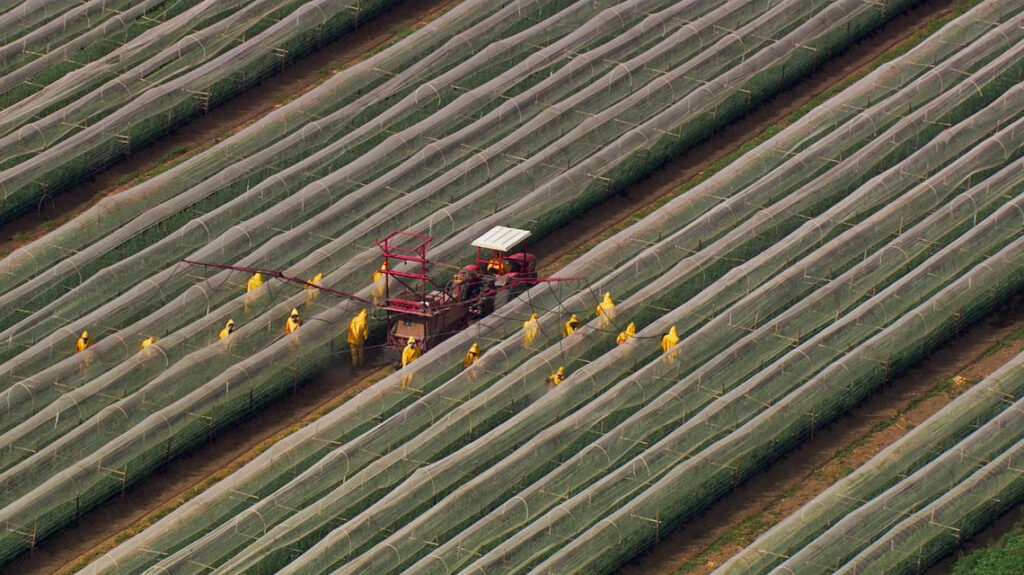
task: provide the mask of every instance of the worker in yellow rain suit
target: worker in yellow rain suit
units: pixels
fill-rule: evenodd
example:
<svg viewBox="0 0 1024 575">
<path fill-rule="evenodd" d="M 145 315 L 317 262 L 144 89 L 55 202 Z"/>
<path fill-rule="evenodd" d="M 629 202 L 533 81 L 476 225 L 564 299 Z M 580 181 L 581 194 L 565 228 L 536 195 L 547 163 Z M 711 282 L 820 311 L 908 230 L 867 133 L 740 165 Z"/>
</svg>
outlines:
<svg viewBox="0 0 1024 575">
<path fill-rule="evenodd" d="M 235 329 L 235 322 L 229 318 L 224 328 L 220 331 L 219 335 L 219 339 L 223 340 L 231 334 Z"/>
<path fill-rule="evenodd" d="M 75 352 L 76 354 L 83 351 L 87 348 L 91 346 L 93 342 L 90 337 L 87 331 L 83 331 L 79 339 L 77 340 Z M 92 355 L 88 353 L 78 365 L 79 373 L 90 366 L 94 359 Z"/>
<path fill-rule="evenodd" d="M 676 352 L 672 349 L 679 343 L 680 339 L 675 326 L 672 326 L 667 334 L 661 339 L 661 349 L 667 359 L 671 360 L 676 358 Z"/>
<path fill-rule="evenodd" d="M 263 277 L 261 273 L 255 272 L 249 279 L 246 284 L 246 291 L 247 295 L 243 304 L 243 311 L 247 311 L 248 305 L 258 298 L 258 294 L 253 292 L 263 284 Z"/>
<path fill-rule="evenodd" d="M 480 357 L 482 352 L 478 344 L 474 342 L 469 349 L 465 355 L 463 363 L 463 367 L 467 368 L 477 361 Z"/>
<path fill-rule="evenodd" d="M 534 312 L 528 320 L 523 323 L 523 347 L 527 347 L 532 344 L 536 337 L 539 330 L 538 315 Z"/>
<path fill-rule="evenodd" d="M 603 297 L 602 301 L 595 307 L 595 316 L 600 318 L 598 325 L 599 328 L 605 328 L 610 324 L 614 314 L 614 309 L 615 305 L 611 298 L 610 292 L 606 292 Z"/>
<path fill-rule="evenodd" d="M 567 337 L 575 332 L 578 328 L 580 324 L 576 314 L 571 314 L 570 318 L 563 324 L 562 337 Z"/>
<path fill-rule="evenodd" d="M 403 350 L 401 358 L 401 365 L 404 367 L 416 360 L 422 354 L 416 340 L 414 337 L 408 337 L 407 344 Z"/>
<path fill-rule="evenodd" d="M 388 271 L 388 265 L 386 259 L 377 272 L 376 270 L 371 278 L 374 283 L 374 286 L 372 292 L 372 297 L 375 304 L 380 304 L 384 298 L 386 291 L 387 280 L 384 272 Z M 383 277 L 385 281 L 380 281 Z"/>
<path fill-rule="evenodd" d="M 148 347 L 157 341 L 157 337 L 150 337 L 146 338 L 141 342 L 140 346 L 140 350 L 144 349 Z"/>
<path fill-rule="evenodd" d="M 548 388 L 549 390 L 554 388 L 564 381 L 565 377 L 565 372 L 564 367 L 560 366 L 556 371 L 547 378 Z"/>
<path fill-rule="evenodd" d="M 414 337 L 408 337 L 407 344 L 403 350 L 401 358 L 401 364 L 403 368 L 415 361 L 421 355 L 421 351 Z M 407 388 L 412 376 L 411 372 L 403 377 L 401 384 L 401 388 Z"/>
<path fill-rule="evenodd" d="M 313 302 L 316 298 L 320 290 L 318 288 L 310 286 L 306 286 L 306 303 L 308 304 Z M 323 278 L 322 274 L 318 273 L 308 281 L 310 282 L 308 283 L 318 286 Z"/>
<path fill-rule="evenodd" d="M 623 331 L 619 333 L 616 339 L 616 343 L 620 345 L 626 342 L 627 340 L 635 335 L 635 324 L 631 321 Z"/>
<path fill-rule="evenodd" d="M 368 309 L 363 309 L 350 321 L 347 340 L 349 344 L 352 364 L 354 366 L 362 366 L 364 358 L 363 351 L 364 345 L 369 335 L 367 323 Z"/>
<path fill-rule="evenodd" d="M 302 325 L 303 321 L 298 312 L 297 309 L 293 309 L 286 322 L 285 331 L 286 334 L 291 334 L 296 330 Z"/>
<path fill-rule="evenodd" d="M 77 340 L 76 345 L 75 354 L 83 351 L 93 343 L 87 331 L 83 331 L 79 339 Z"/>
<path fill-rule="evenodd" d="M 491 257 L 487 264 L 486 268 L 486 272 L 500 275 L 509 273 L 510 269 L 510 265 L 506 260 L 496 255 Z"/>
<path fill-rule="evenodd" d="M 262 274 L 256 271 L 249 279 L 246 284 L 246 292 L 250 292 L 256 289 L 262 285 L 263 281 Z"/>
</svg>

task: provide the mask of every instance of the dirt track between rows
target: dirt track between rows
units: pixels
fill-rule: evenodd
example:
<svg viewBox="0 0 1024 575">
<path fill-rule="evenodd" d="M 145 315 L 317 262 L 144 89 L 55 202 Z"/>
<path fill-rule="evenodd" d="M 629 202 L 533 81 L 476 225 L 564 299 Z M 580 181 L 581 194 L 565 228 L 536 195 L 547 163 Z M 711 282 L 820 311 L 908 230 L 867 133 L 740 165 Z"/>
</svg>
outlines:
<svg viewBox="0 0 1024 575">
<path fill-rule="evenodd" d="M 578 247 L 596 239 L 631 216 L 671 194 L 687 181 L 699 176 L 714 162 L 735 152 L 746 142 L 756 137 L 768 128 L 781 122 L 809 101 L 863 70 L 884 53 L 910 37 L 915 31 L 949 10 L 954 0 L 929 0 L 910 11 L 893 19 L 879 30 L 826 63 L 808 77 L 759 106 L 743 118 L 731 124 L 704 142 L 652 172 L 646 179 L 590 210 L 581 214 L 562 228 L 535 244 L 536 251 L 547 256 L 541 274 L 548 274 L 568 263 L 564 256 Z"/>
<path fill-rule="evenodd" d="M 620 570 L 620 575 L 685 573 L 702 574 L 709 573 L 742 549 L 759 535 L 926 420 L 970 386 L 996 370 L 1024 349 L 1024 296 L 1020 296 L 968 329 L 904 373 L 888 382 L 859 405 L 781 459 L 739 485 L 693 520 L 667 535 L 658 546 Z M 949 383 L 959 376 L 967 383 Z"/>
<path fill-rule="evenodd" d="M 991 354 L 982 365 L 972 361 L 1024 323 L 1023 312 L 1006 326 L 997 314 L 969 330 L 906 375 L 891 384 L 795 453 L 748 481 L 709 510 L 702 518 L 684 525 L 644 556 L 622 569 L 623 573 L 674 573 L 697 558 L 707 558 L 690 572 L 707 572 L 739 547 L 714 551 L 715 542 L 741 522 L 768 511 L 780 517 L 829 484 L 826 479 L 837 474 L 835 454 L 868 437 L 875 423 L 903 413 L 913 423 L 945 405 L 938 395 L 915 401 L 934 387 L 935 377 L 948 377 L 967 369 L 984 370 L 1007 352 Z M 137 486 L 122 497 L 87 515 L 81 522 L 40 545 L 34 553 L 0 569 L 0 573 L 60 573 L 81 558 L 110 547 L 124 530 L 136 530 L 154 515 L 175 508 L 196 486 L 205 486 L 246 461 L 274 437 L 344 400 L 382 372 L 354 374 L 340 368 L 301 388 L 253 418 Z M 803 81 L 652 174 L 649 178 L 580 216 L 535 244 L 544 275 L 564 264 L 569 253 L 596 240 L 638 212 L 649 208 L 768 128 L 780 122 L 815 97 L 855 74 L 950 6 L 953 0 L 936 0 L 895 19 L 876 34 L 852 47 Z M 336 42 L 299 61 L 284 72 L 187 126 L 65 195 L 50 212 L 25 218 L 4 228 L 0 234 L 0 253 L 43 231 L 45 219 L 72 217 L 105 195 L 126 188 L 116 183 L 169 160 L 167 153 L 183 146 L 191 150 L 247 125 L 285 99 L 309 88 L 328 75 L 324 70 L 356 62 L 362 54 L 390 40 L 397 29 L 422 24 L 455 0 L 404 3 L 403 9 L 385 14 L 344 39 L 344 46 Z M 899 438 L 899 425 L 892 432 L 871 437 L 855 455 L 864 458 Z M 853 458 L 840 465 L 853 465 Z"/>
<path fill-rule="evenodd" d="M 183 125 L 149 145 L 136 151 L 127 159 L 111 166 L 97 174 L 90 180 L 72 187 L 54 197 L 36 212 L 0 224 L 0 256 L 4 256 L 78 215 L 105 197 L 130 188 L 138 176 L 177 162 L 200 149 L 236 133 L 277 107 L 312 88 L 337 72 L 362 60 L 367 54 L 397 39 L 403 31 L 419 27 L 435 18 L 460 0 L 406 0 L 354 30 L 289 64 L 286 68 L 207 113 Z"/>
<path fill-rule="evenodd" d="M 937 385 L 958 375 L 974 382 L 993 372 L 1023 349 L 1024 339 L 1008 342 L 1006 338 L 1024 333 L 1024 297 L 1017 298 L 969 329 L 875 393 L 823 433 L 734 489 L 695 519 L 664 536 L 660 543 L 618 570 L 619 575 L 706 574 L 754 540 L 761 533 L 909 431 L 954 399 L 961 389 L 936 394 Z M 933 20 L 949 13 L 954 0 L 930 0 L 898 17 L 821 68 L 815 74 L 754 111 L 750 116 L 726 128 L 705 144 L 655 172 L 649 180 L 649 189 L 629 190 L 614 203 L 603 205 L 577 219 L 595 218 L 597 210 L 611 210 L 602 217 L 623 220 L 635 212 L 624 205 L 632 194 L 651 202 L 679 184 L 676 173 L 697 176 L 706 164 L 693 156 L 704 152 L 713 160 L 723 157 L 762 131 L 764 125 L 756 116 L 776 123 L 815 96 L 848 77 L 863 72 L 871 63 Z M 1013 526 L 1013 521 L 1001 520 L 978 536 L 987 541 Z M 950 573 L 953 561 L 944 561 L 932 568 L 928 575 Z M 1018 517 L 1022 511 L 1020 505 L 1007 516 Z M 874 432 L 884 421 L 887 425 L 883 432 Z"/>
<path fill-rule="evenodd" d="M 0 255 L 4 255 L 79 214 L 104 197 L 125 190 L 137 176 L 179 160 L 183 156 L 238 131 L 276 107 L 310 89 L 338 71 L 359 62 L 366 54 L 396 39 L 403 30 L 420 27 L 438 16 L 459 0 L 410 0 L 367 22 L 355 30 L 290 64 L 285 70 L 137 152 L 133 156 L 60 195 L 46 209 L 0 226 Z M 376 377 L 377 372 L 353 374 L 347 369 L 330 372 L 303 386 L 301 393 L 292 393 L 190 455 L 181 458 L 125 494 L 86 515 L 77 524 L 40 543 L 32 553 L 0 568 L 0 575 L 50 574 L 67 570 L 82 557 L 113 545 L 116 536 L 153 515 L 177 506 L 190 491 L 221 476 L 223 470 L 239 466 L 272 437 L 353 395 Z"/>
</svg>

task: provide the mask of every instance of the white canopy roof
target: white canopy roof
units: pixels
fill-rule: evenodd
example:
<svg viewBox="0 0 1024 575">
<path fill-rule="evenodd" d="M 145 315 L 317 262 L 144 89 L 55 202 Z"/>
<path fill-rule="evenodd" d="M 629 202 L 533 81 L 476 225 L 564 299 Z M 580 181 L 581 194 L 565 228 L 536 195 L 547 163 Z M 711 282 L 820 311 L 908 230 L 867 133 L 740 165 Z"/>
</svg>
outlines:
<svg viewBox="0 0 1024 575">
<path fill-rule="evenodd" d="M 523 240 L 530 236 L 529 231 L 500 226 L 496 226 L 470 244 L 475 247 L 495 250 L 503 252 L 507 252 L 513 248 Z"/>
</svg>

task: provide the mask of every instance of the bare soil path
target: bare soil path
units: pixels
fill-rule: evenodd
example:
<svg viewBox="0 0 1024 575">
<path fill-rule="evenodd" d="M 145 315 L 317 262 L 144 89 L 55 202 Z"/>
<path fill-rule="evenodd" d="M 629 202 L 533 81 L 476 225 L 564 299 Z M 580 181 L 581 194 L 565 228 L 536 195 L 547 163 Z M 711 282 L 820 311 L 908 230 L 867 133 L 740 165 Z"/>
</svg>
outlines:
<svg viewBox="0 0 1024 575">
<path fill-rule="evenodd" d="M 72 572 L 158 519 L 242 466 L 277 441 L 320 417 L 391 372 L 391 368 L 378 363 L 372 369 L 353 373 L 342 360 L 336 367 L 260 410 L 254 417 L 239 424 L 187 455 L 176 459 L 167 467 L 129 490 L 121 497 L 112 500 L 85 515 L 78 523 L 41 542 L 33 551 L 0 569 L 3 575 L 37 575 Z"/>
<path fill-rule="evenodd" d="M 331 409 L 388 372 L 379 362 L 375 372 L 354 374 L 342 367 L 309 383 L 187 457 L 182 458 L 119 498 L 90 513 L 78 524 L 41 543 L 33 553 L 1 569 L 0 574 L 44 574 L 68 572 L 141 529 L 250 460 L 273 441 Z M 652 174 L 649 178 L 580 216 L 534 245 L 545 273 L 550 273 L 596 242 L 621 229 L 630 218 L 650 211 L 688 182 L 705 177 L 713 166 L 739 153 L 742 145 L 784 122 L 802 106 L 840 86 L 927 23 L 947 13 L 954 0 L 928 0 L 821 67 L 817 72 Z M 192 151 L 250 123 L 282 101 L 313 86 L 338 68 L 355 62 L 368 51 L 393 40 L 404 29 L 418 26 L 436 16 L 457 0 L 408 1 L 340 40 L 298 61 L 285 72 L 189 124 L 87 183 L 61 196 L 47 213 L 26 217 L 0 229 L 0 253 L 4 253 L 53 226 L 45 221 L 73 217 L 103 196 L 126 188 L 124 181 L 181 157 L 170 152 L 183 148 Z M 670 536 L 647 556 L 624 568 L 623 573 L 670 573 L 704 555 L 721 535 L 759 513 L 811 476 L 820 475 L 822 489 L 831 471 L 822 470 L 839 449 L 862 440 L 875 423 L 892 419 L 891 398 L 871 399 L 859 409 L 860 418 L 874 418 L 866 429 L 858 417 L 841 421 L 790 457 L 799 458 L 775 466 L 739 489 L 747 495 L 721 501 L 722 509 L 709 512 L 712 522 L 702 521 L 700 534 L 689 524 Z M 994 316 L 933 356 L 949 370 L 960 371 L 962 357 L 975 357 L 1006 335 L 990 324 L 1006 319 Z M 921 402 L 916 399 L 933 389 L 926 383 L 886 392 L 917 409 L 926 404 L 938 409 L 936 394 Z M 922 412 L 905 409 L 908 418 L 923 418 Z M 795 493 L 783 498 L 794 509 L 797 505 Z M 932 382 L 928 375 L 918 375 L 918 380 Z M 708 554 L 711 564 L 723 558 Z"/>
<path fill-rule="evenodd" d="M 895 441 L 954 399 L 964 389 L 1000 367 L 1024 348 L 1024 296 L 1019 297 L 968 330 L 880 390 L 825 431 L 730 492 L 700 516 L 666 535 L 660 543 L 618 570 L 621 575 L 708 573 L 752 541 L 760 534 Z M 756 110 L 751 116 L 765 115 L 779 121 L 805 102 L 849 76 L 861 73 L 872 62 L 934 21 L 947 16 L 955 3 L 951 1 L 926 2 L 897 18 L 826 65 L 813 76 Z M 698 175 L 705 164 L 692 155 L 706 153 L 714 159 L 725 157 L 743 141 L 755 138 L 763 128 L 748 117 L 656 172 L 650 180 L 651 189 L 639 191 L 645 196 L 675 184 L 672 171 Z M 1006 531 L 1023 512 L 1020 505 L 978 536 L 976 547 Z M 630 209 L 630 190 L 617 199 L 619 211 L 605 204 L 592 211 L 610 209 L 604 217 L 625 219 L 640 209 Z M 953 563 L 949 559 L 932 568 L 930 575 L 950 572 Z M 579 219 L 591 217 L 590 211 Z"/>
<path fill-rule="evenodd" d="M 733 556 L 765 531 L 933 415 L 957 396 L 1024 350 L 1024 295 L 1020 295 L 965 331 L 906 372 L 887 383 L 859 405 L 813 438 L 735 488 L 696 518 L 665 536 L 659 544 L 621 569 L 620 575 L 647 574 L 706 574 Z M 1013 526 L 1010 520 L 1002 529 Z"/>
<path fill-rule="evenodd" d="M 97 174 L 90 180 L 72 187 L 41 206 L 37 212 L 25 215 L 0 225 L 0 258 L 72 219 L 106 196 L 125 190 L 155 171 L 180 162 L 204 148 L 241 130 L 276 107 L 305 92 L 339 71 L 360 61 L 368 54 L 387 45 L 436 18 L 460 0 L 406 0 L 315 51 L 291 63 L 283 70 L 250 89 L 132 154 L 128 159 L 113 165 Z"/>
<path fill-rule="evenodd" d="M 910 38 L 934 20 L 947 16 L 955 2 L 951 0 L 926 0 L 912 9 L 894 18 L 877 31 L 827 62 L 809 76 L 756 108 L 747 115 L 653 172 L 642 181 L 578 216 L 561 228 L 533 245 L 537 252 L 546 256 L 541 275 L 547 275 L 560 268 L 579 255 L 579 250 L 611 235 L 623 228 L 629 218 L 651 212 L 666 198 L 674 195 L 686 183 L 709 176 L 708 170 L 714 164 L 739 153 L 744 144 L 763 136 L 767 129 L 784 125 L 793 114 L 824 94 L 828 94 L 863 74 L 882 56 Z"/>
<path fill-rule="evenodd" d="M 408 0 L 360 26 L 355 30 L 296 61 L 271 78 L 133 154 L 130 158 L 96 175 L 93 180 L 71 188 L 39 211 L 0 226 L 0 255 L 4 255 L 78 215 L 107 195 L 125 190 L 147 174 L 180 161 L 207 146 L 238 131 L 286 101 L 311 89 L 329 76 L 433 20 L 460 0 Z M 40 543 L 32 553 L 0 568 L 0 575 L 47 574 L 66 571 L 136 531 L 243 464 L 281 435 L 344 401 L 380 377 L 387 370 L 380 364 L 372 374 L 352 373 L 346 368 L 326 374 L 303 386 L 301 393 L 292 393 L 190 455 L 179 459 L 158 474 L 84 517 L 79 523 Z"/>
</svg>

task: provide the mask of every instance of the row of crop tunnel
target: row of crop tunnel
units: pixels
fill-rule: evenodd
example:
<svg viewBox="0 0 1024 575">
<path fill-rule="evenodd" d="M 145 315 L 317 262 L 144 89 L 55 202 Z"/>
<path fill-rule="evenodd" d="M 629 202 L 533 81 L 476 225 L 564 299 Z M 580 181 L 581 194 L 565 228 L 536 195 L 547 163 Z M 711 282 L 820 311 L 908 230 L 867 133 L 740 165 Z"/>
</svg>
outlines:
<svg viewBox="0 0 1024 575">
<path fill-rule="evenodd" d="M 910 432 L 771 529 L 722 566 L 714 573 L 758 573 L 770 570 L 799 573 L 827 572 L 831 573 L 918 572 L 928 567 L 1022 498 L 1024 487 L 1021 476 L 1024 459 L 1024 355 L 1019 355 Z"/>
<path fill-rule="evenodd" d="M 396 3 L 385 0 L 349 2 L 321 0 L 107 0 L 67 1 L 28 0 L 0 11 L 0 222 L 47 206 L 52 197 L 205 112 L 265 79 L 293 60 L 333 40 L 356 25 Z"/>
<path fill-rule="evenodd" d="M 708 180 L 594 249 L 558 274 L 588 279 L 584 290 L 565 282 L 539 287 L 286 440 L 88 568 L 89 572 L 201 572 L 594 571 L 610 569 L 863 397 L 888 377 L 1021 288 L 1020 192 L 1022 21 L 1014 2 L 981 3 L 905 56 L 871 74 Z M 211 150 L 99 207 L 0 263 L 4 305 L 2 488 L 0 551 L 7 559 L 312 374 L 345 348 L 345 328 L 359 306 L 272 282 L 245 295 L 240 272 L 207 273 L 177 262 L 181 258 L 281 269 L 301 278 L 324 272 L 324 284 L 371 297 L 367 279 L 380 260 L 373 241 L 396 228 L 429 233 L 439 240 L 431 259 L 456 264 L 472 238 L 496 222 L 547 232 L 776 91 L 902 7 L 861 2 L 636 2 L 464 3 L 401 43 L 358 65 Z M 563 340 L 559 328 L 569 313 L 589 313 L 605 291 L 615 295 L 616 307 Z M 662 354 L 658 342 L 672 325 L 685 337 L 672 354 Z M 283 338 L 282 319 L 297 306 L 308 322 Z M 486 349 L 480 361 L 462 372 L 461 356 L 473 341 Z M 87 328 L 98 343 L 72 356 L 73 341 Z M 524 345 L 522 323 L 538 313 L 539 336 Z M 570 376 L 548 393 L 545 378 L 561 365 Z M 632 320 L 641 329 L 618 347 L 614 335 Z M 241 328 L 226 341 L 216 335 L 230 316 Z M 139 353 L 137 341 L 152 335 L 160 340 Z"/>
</svg>

